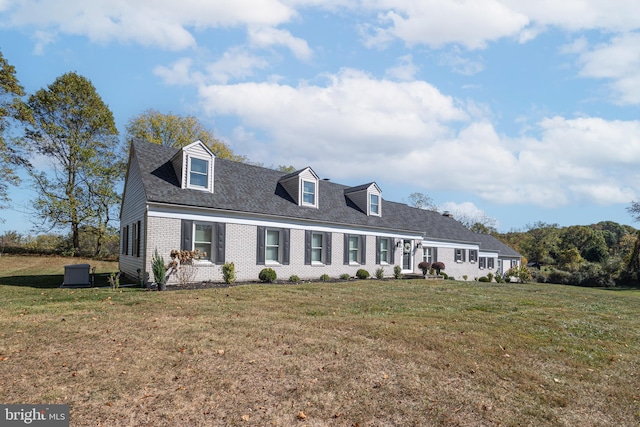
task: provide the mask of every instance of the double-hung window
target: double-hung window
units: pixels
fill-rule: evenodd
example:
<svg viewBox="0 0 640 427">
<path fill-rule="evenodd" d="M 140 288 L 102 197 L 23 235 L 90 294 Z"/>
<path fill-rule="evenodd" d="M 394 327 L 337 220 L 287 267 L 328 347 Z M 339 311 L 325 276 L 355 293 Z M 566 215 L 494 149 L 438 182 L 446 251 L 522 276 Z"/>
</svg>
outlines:
<svg viewBox="0 0 640 427">
<path fill-rule="evenodd" d="M 480 269 L 484 269 L 486 265 L 486 262 L 487 258 L 485 257 L 480 257 L 479 262 L 479 267 Z"/>
<path fill-rule="evenodd" d="M 302 199 L 303 205 L 316 206 L 316 182 L 303 180 Z"/>
<path fill-rule="evenodd" d="M 273 263 L 280 263 L 281 259 L 280 230 L 269 229 L 266 231 L 265 248 L 265 261 Z"/>
<path fill-rule="evenodd" d="M 387 264 L 390 262 L 389 251 L 389 239 L 387 238 L 381 238 L 380 241 L 379 249 L 380 255 L 380 261 L 381 265 L 383 263 Z"/>
<path fill-rule="evenodd" d="M 465 254 L 466 250 L 464 249 L 455 249 L 455 262 L 464 262 L 465 260 Z"/>
<path fill-rule="evenodd" d="M 311 262 L 314 264 L 320 264 L 324 263 L 324 233 L 312 233 L 311 244 Z"/>
<path fill-rule="evenodd" d="M 380 213 L 380 199 L 379 195 L 375 194 L 370 194 L 370 214 L 373 215 L 379 215 Z"/>
<path fill-rule="evenodd" d="M 211 224 L 195 224 L 194 243 L 194 249 L 199 251 L 199 258 L 202 260 L 212 261 L 212 256 L 213 230 Z"/>
<path fill-rule="evenodd" d="M 494 258 L 492 257 L 488 257 L 487 260 L 487 268 L 490 269 L 494 269 Z"/>
<path fill-rule="evenodd" d="M 429 247 L 425 247 L 424 249 L 423 247 L 423 261 L 427 262 L 431 265 L 434 261 L 433 256 L 433 248 Z"/>
<path fill-rule="evenodd" d="M 205 189 L 208 189 L 209 185 L 209 161 L 207 160 L 191 157 L 189 159 L 189 187 Z"/>
<path fill-rule="evenodd" d="M 471 250 L 470 248 L 469 253 L 469 261 L 473 263 L 477 262 L 478 258 L 478 251 L 476 250 Z"/>
<path fill-rule="evenodd" d="M 350 236 L 348 243 L 348 254 L 349 263 L 359 263 L 359 253 L 360 249 L 359 244 L 360 240 L 359 236 Z"/>
</svg>

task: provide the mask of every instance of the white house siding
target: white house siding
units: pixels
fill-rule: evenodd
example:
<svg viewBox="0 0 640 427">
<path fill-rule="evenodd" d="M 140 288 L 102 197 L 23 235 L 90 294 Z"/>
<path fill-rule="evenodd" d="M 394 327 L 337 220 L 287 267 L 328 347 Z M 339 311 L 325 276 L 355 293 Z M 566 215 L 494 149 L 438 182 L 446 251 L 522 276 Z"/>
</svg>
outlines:
<svg viewBox="0 0 640 427">
<path fill-rule="evenodd" d="M 120 241 L 119 270 L 131 278 L 137 278 L 137 269 L 142 269 L 144 260 L 143 253 L 144 255 L 145 217 L 146 206 L 145 199 L 146 199 L 137 160 L 132 159 L 127 178 L 125 187 L 124 198 L 122 205 L 120 221 Z M 133 224 L 138 222 L 139 220 L 141 227 L 140 231 L 141 243 L 140 241 L 141 255 L 140 257 L 133 256 Z M 123 239 L 122 231 L 125 226 L 129 226 L 129 233 L 127 255 L 122 253 Z"/>
<path fill-rule="evenodd" d="M 226 223 L 223 218 L 214 218 L 208 217 L 201 220 L 225 223 L 225 262 L 234 262 L 237 281 L 251 281 L 258 280 L 259 273 L 264 268 L 273 268 L 279 280 L 288 280 L 291 275 L 296 275 L 302 279 L 319 279 L 321 275 L 326 274 L 335 279 L 346 273 L 354 277 L 358 269 L 366 269 L 373 277 L 377 268 L 383 267 L 386 277 L 393 276 L 393 265 L 376 265 L 376 235 L 366 235 L 366 265 L 344 265 L 344 232 L 332 232 L 332 256 L 330 265 L 305 265 L 305 228 L 290 228 L 290 261 L 289 265 L 275 264 L 256 265 L 257 241 L 257 225 L 232 223 Z M 151 232 L 147 239 L 146 260 L 146 279 L 151 282 L 151 258 L 155 249 L 162 255 L 167 263 L 170 261 L 170 252 L 175 249 L 179 249 L 181 245 L 181 219 L 150 215 L 148 219 Z M 219 265 L 204 262 L 196 265 L 192 280 L 222 282 L 223 278 Z M 395 238 L 391 238 L 392 243 L 390 249 L 394 250 L 396 265 L 401 261 L 401 251 L 393 243 Z M 177 283 L 177 276 L 172 275 L 168 283 Z"/>
</svg>

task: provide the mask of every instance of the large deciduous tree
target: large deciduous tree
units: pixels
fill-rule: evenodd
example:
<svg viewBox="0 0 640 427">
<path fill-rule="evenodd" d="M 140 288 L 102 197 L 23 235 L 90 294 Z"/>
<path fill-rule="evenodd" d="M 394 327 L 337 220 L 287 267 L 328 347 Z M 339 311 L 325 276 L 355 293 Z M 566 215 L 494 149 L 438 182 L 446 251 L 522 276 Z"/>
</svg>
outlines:
<svg viewBox="0 0 640 427">
<path fill-rule="evenodd" d="M 26 120 L 24 105 L 21 99 L 25 94 L 23 87 L 20 85 L 15 73 L 15 67 L 9 64 L 0 51 L 0 177 L 0 208 L 9 201 L 7 193 L 9 184 L 18 185 L 19 179 L 14 167 L 25 162 L 19 155 L 18 152 L 10 141 L 11 137 L 8 135 L 11 123 L 16 120 Z"/>
<path fill-rule="evenodd" d="M 161 145 L 180 148 L 199 140 L 209 147 L 217 157 L 241 161 L 246 159 L 241 156 L 235 156 L 230 148 L 222 142 L 216 139 L 210 131 L 206 129 L 198 119 L 192 116 L 183 116 L 169 113 L 165 114 L 156 110 L 150 109 L 130 119 L 126 127 L 126 137 L 127 141 L 138 139 Z"/>
<path fill-rule="evenodd" d="M 87 227 L 97 233 L 106 228 L 111 207 L 119 202 L 114 186 L 123 173 L 121 151 L 118 147 L 118 133 L 111 111 L 98 94 L 94 86 L 87 78 L 72 72 L 58 77 L 52 84 L 30 96 L 27 105 L 34 119 L 26 131 L 24 143 L 29 151 L 48 158 L 51 171 L 41 171 L 32 166 L 30 170 L 38 195 L 34 204 L 36 216 L 52 228 L 70 227 L 72 244 L 76 254 L 80 246 L 80 229 Z"/>
</svg>

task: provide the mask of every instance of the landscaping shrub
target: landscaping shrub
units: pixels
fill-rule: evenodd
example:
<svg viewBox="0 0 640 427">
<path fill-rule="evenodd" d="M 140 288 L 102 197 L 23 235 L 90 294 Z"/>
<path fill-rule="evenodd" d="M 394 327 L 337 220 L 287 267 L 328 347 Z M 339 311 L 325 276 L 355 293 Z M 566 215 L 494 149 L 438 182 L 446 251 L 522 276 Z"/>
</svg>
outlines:
<svg viewBox="0 0 640 427">
<path fill-rule="evenodd" d="M 300 282 L 300 278 L 296 275 L 291 275 L 289 279 L 289 282 L 295 283 L 299 283 Z"/>
<path fill-rule="evenodd" d="M 235 266 L 233 262 L 230 263 L 228 262 L 221 266 L 221 270 L 223 277 L 224 282 L 228 284 L 232 284 L 236 281 L 236 277 Z"/>
<path fill-rule="evenodd" d="M 428 274 L 428 273 L 431 267 L 431 265 L 430 263 L 426 261 L 423 261 L 418 264 L 418 268 L 422 271 L 424 277 L 425 276 Z"/>
<path fill-rule="evenodd" d="M 437 261 L 432 264 L 431 267 L 433 269 L 436 271 L 436 274 L 440 275 L 442 270 L 446 269 L 445 268 L 445 264 L 443 262 Z"/>
<path fill-rule="evenodd" d="M 329 275 L 325 273 L 326 274 L 324 274 L 320 276 L 320 280 L 324 282 L 330 281 L 331 279 Z"/>
<path fill-rule="evenodd" d="M 488 282 L 492 282 L 494 277 L 493 273 L 489 272 L 486 276 L 488 280 Z"/>
<path fill-rule="evenodd" d="M 483 282 L 486 283 L 491 281 L 485 276 L 483 276 L 478 279 L 479 282 Z"/>
<path fill-rule="evenodd" d="M 356 277 L 359 279 L 363 280 L 368 278 L 370 277 L 370 273 L 367 270 L 363 269 L 359 269 L 356 273 Z"/>
<path fill-rule="evenodd" d="M 401 272 L 402 270 L 400 266 L 399 265 L 395 265 L 394 268 L 394 278 L 396 279 L 400 279 L 402 275 Z"/>
<path fill-rule="evenodd" d="M 376 268 L 375 275 L 376 279 L 383 279 L 384 277 L 384 268 L 378 268 L 377 270 Z"/>
<path fill-rule="evenodd" d="M 166 283 L 166 274 L 167 268 L 164 259 L 158 252 L 157 248 L 156 248 L 152 257 L 151 264 L 152 262 L 152 271 L 155 283 L 160 284 Z"/>
<path fill-rule="evenodd" d="M 449 277 L 446 273 L 442 272 L 443 273 L 439 273 L 445 280 L 449 278 Z"/>
<path fill-rule="evenodd" d="M 339 276 L 341 280 L 350 280 L 351 276 L 347 273 L 344 273 Z"/>
<path fill-rule="evenodd" d="M 271 268 L 264 268 L 259 274 L 259 279 L 261 282 L 272 283 L 276 281 L 277 275 L 275 271 Z"/>
</svg>

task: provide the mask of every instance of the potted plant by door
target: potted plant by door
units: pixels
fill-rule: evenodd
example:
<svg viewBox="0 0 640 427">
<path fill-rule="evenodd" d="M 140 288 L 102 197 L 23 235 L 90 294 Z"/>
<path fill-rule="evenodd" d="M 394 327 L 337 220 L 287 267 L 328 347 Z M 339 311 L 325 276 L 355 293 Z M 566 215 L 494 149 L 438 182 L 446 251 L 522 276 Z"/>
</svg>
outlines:
<svg viewBox="0 0 640 427">
<path fill-rule="evenodd" d="M 166 274 L 167 269 L 163 258 L 158 252 L 156 247 L 152 260 L 152 272 L 154 277 L 154 281 L 157 285 L 158 291 L 166 291 L 166 283 L 167 279 Z"/>
</svg>

